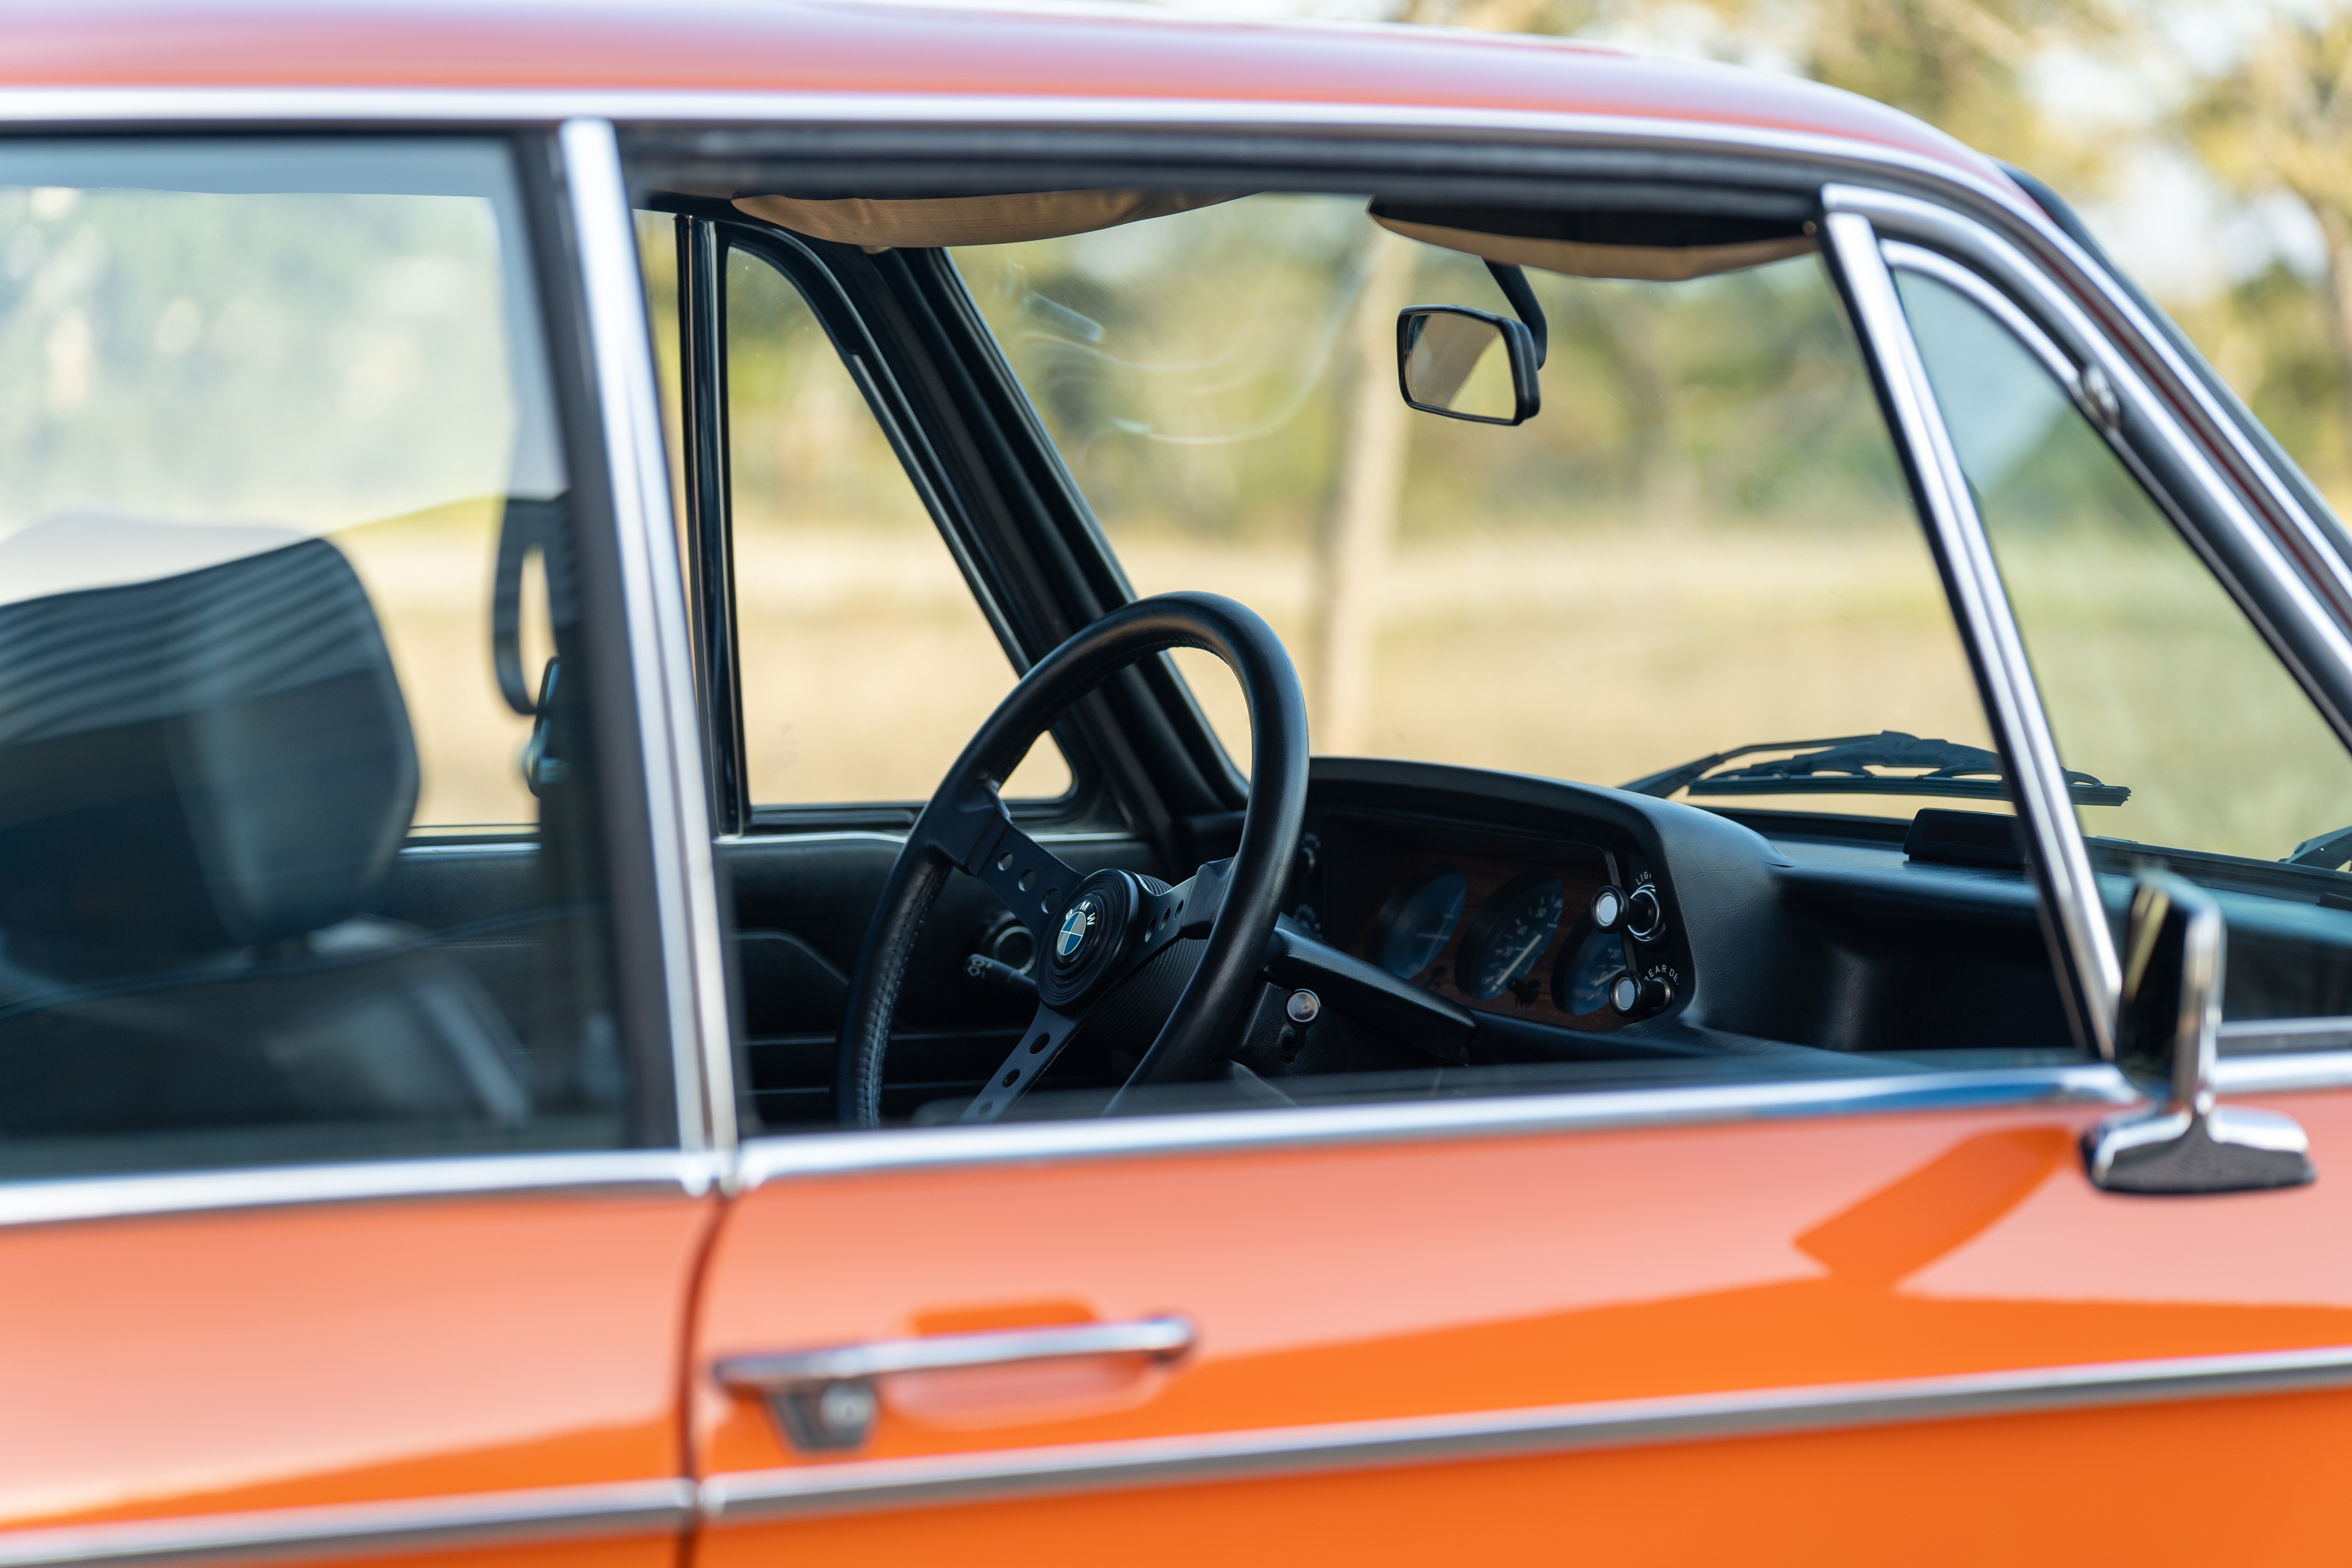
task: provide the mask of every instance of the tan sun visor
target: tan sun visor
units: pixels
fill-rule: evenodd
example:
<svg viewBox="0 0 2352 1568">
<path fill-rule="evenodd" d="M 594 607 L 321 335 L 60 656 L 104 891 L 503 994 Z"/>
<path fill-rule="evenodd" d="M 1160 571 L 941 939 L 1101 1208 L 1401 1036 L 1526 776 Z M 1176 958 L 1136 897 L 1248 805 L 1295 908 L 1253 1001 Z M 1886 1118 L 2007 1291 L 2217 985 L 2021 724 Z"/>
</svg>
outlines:
<svg viewBox="0 0 2352 1568">
<path fill-rule="evenodd" d="M 1586 278 L 1677 281 L 1750 268 L 1807 253 L 1816 247 L 1802 220 L 1715 217 L 1667 213 L 1550 212 L 1524 209 L 1407 206 L 1377 200 L 1369 208 L 1374 222 L 1403 237 L 1500 263 Z"/>
<path fill-rule="evenodd" d="M 1212 205 L 1234 199 L 1234 195 L 1086 190 L 927 198 L 868 198 L 814 199 L 778 195 L 735 197 L 734 205 L 745 214 L 815 238 L 876 250 L 1003 244 L 1063 237 Z"/>
</svg>

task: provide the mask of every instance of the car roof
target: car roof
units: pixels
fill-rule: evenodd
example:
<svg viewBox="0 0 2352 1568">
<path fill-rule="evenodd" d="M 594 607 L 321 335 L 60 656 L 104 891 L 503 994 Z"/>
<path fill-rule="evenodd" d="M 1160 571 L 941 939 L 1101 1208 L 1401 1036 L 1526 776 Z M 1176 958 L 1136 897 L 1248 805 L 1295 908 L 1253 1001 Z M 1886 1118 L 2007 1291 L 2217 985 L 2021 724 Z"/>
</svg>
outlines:
<svg viewBox="0 0 2352 1568">
<path fill-rule="evenodd" d="M 1831 142 L 2011 193 L 2015 190 L 1991 162 L 1914 118 L 1856 95 L 1791 78 L 1727 65 L 1654 58 L 1569 40 L 1431 28 L 1213 18 L 1139 7 L 1029 7 L 838 0 L 37 0 L 9 7 L 0 88 L 473 89 L 905 95 L 970 100 L 1131 100 L 1169 106 L 1276 104 L 1331 110 L 1355 107 L 1434 120 L 1504 115 L 1581 116 Z"/>
</svg>

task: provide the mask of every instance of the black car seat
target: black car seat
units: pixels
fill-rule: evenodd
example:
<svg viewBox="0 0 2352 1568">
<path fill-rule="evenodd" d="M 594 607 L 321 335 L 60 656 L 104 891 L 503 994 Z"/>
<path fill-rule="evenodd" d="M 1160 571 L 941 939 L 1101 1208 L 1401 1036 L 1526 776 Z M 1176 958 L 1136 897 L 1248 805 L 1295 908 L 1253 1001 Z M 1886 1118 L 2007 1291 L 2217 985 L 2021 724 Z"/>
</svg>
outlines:
<svg viewBox="0 0 2352 1568">
<path fill-rule="evenodd" d="M 397 678 L 366 591 L 340 551 L 325 541 L 255 530 L 210 530 L 88 516 L 37 525 L 0 542 L 0 1140 L 415 1121 L 512 1129 L 533 1109 L 510 1027 L 477 983 L 418 932 L 364 914 L 394 861 L 417 800 L 418 762 Z M 129 583 L 138 563 L 174 564 L 213 561 Z M 107 586 L 75 586 L 96 572 L 114 575 Z"/>
</svg>

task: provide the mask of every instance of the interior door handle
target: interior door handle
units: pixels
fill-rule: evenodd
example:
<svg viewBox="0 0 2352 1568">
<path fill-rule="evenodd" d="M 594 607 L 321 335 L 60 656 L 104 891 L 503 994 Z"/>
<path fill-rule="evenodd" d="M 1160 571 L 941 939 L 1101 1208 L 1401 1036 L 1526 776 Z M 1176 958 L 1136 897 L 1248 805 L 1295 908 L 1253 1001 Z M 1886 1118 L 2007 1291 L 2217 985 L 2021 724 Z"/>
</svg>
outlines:
<svg viewBox="0 0 2352 1568">
<path fill-rule="evenodd" d="M 1189 1320 L 1175 1314 L 1137 1320 L 914 1337 L 789 1352 L 723 1357 L 712 1369 L 717 1381 L 730 1389 L 758 1394 L 767 1400 L 793 1446 L 811 1452 L 855 1447 L 866 1438 L 879 1407 L 874 1382 L 891 1374 L 986 1367 L 1093 1357 L 1139 1356 L 1158 1363 L 1177 1359 L 1192 1346 L 1195 1332 Z"/>
</svg>

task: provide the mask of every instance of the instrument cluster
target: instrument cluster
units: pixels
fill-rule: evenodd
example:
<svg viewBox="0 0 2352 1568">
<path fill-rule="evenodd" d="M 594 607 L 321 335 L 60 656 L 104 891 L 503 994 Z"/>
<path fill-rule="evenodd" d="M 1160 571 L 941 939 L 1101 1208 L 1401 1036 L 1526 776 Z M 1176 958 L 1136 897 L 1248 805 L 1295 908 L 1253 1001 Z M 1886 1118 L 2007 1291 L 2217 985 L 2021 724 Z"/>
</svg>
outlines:
<svg viewBox="0 0 2352 1568">
<path fill-rule="evenodd" d="M 1628 853 L 1600 844 L 1517 839 L 1469 829 L 1424 828 L 1408 835 L 1376 821 L 1326 822 L 1327 930 L 1340 945 L 1395 975 L 1477 1011 L 1508 1014 L 1559 1026 L 1605 1030 L 1670 1007 L 1683 984 L 1675 944 L 1669 942 L 1666 901 L 1654 878 Z"/>
</svg>

